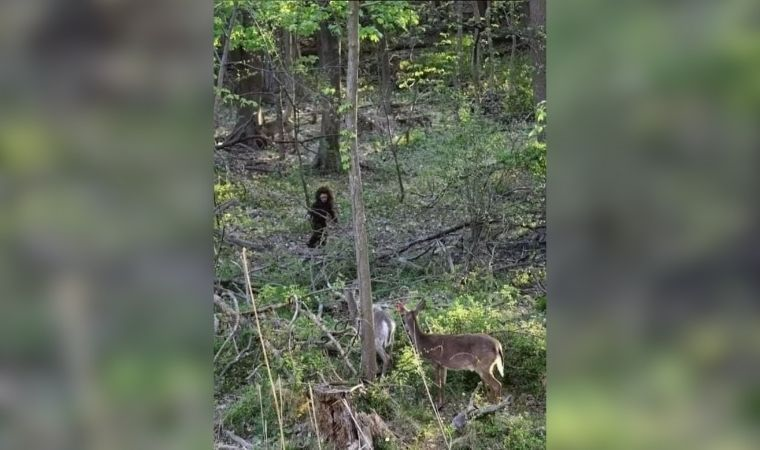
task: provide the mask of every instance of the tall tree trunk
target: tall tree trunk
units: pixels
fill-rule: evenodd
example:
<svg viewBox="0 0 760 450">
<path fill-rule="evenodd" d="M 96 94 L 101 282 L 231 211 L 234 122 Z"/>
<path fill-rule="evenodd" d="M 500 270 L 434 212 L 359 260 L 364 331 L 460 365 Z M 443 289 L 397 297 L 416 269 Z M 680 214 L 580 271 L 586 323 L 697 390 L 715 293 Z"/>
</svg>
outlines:
<svg viewBox="0 0 760 450">
<path fill-rule="evenodd" d="M 217 119 L 216 114 L 220 106 L 220 91 L 224 84 L 224 80 L 229 56 L 230 38 L 232 30 L 234 26 L 235 20 L 237 13 L 237 7 L 234 7 L 231 13 L 229 23 L 224 38 L 223 50 L 220 59 L 219 67 L 217 75 L 217 91 L 214 100 L 215 123 Z"/>
<path fill-rule="evenodd" d="M 492 35 L 492 28 L 491 24 L 492 12 L 493 7 L 492 2 L 486 2 L 485 22 L 485 27 L 488 51 L 488 81 L 489 89 L 493 89 L 495 82 L 495 62 L 494 49 Z"/>
<path fill-rule="evenodd" d="M 339 142 L 340 124 L 338 110 L 340 99 L 340 77 L 341 73 L 340 60 L 340 40 L 330 32 L 327 22 L 323 22 L 320 26 L 319 41 L 320 39 L 319 54 L 320 63 L 323 71 L 327 77 L 329 85 L 334 91 L 334 95 L 325 97 L 322 102 L 321 134 L 326 137 L 320 140 L 319 150 L 315 163 L 315 167 L 323 172 L 339 172 L 341 168 Z"/>
<path fill-rule="evenodd" d="M 456 46 L 457 56 L 457 72 L 455 80 L 455 84 L 457 92 L 461 92 L 463 79 L 463 10 L 461 1 L 455 1 L 457 28 Z"/>
<path fill-rule="evenodd" d="M 511 39 L 511 48 L 508 68 L 510 80 L 509 89 L 512 89 L 512 85 L 511 78 L 514 72 L 516 51 L 517 39 L 517 34 L 519 26 L 518 22 L 516 19 L 516 11 L 514 2 L 509 2 L 509 9 L 507 14 L 508 20 L 508 28 Z"/>
<path fill-rule="evenodd" d="M 250 68 L 266 66 L 264 58 L 257 54 L 251 53 L 241 47 L 232 51 L 233 60 L 240 62 L 237 66 L 238 79 L 235 85 L 234 92 L 242 98 L 251 102 L 238 107 L 238 119 L 233 132 L 227 137 L 228 141 L 243 141 L 247 137 L 253 139 L 249 143 L 254 145 L 260 142 L 255 138 L 259 133 L 260 124 L 258 118 L 260 106 L 264 100 L 274 100 L 267 86 L 266 71 Z M 244 10 L 240 10 L 238 20 L 243 27 L 251 27 L 250 15 Z"/>
<path fill-rule="evenodd" d="M 391 84 L 390 64 L 387 47 L 387 40 L 385 30 L 383 30 L 383 35 L 378 44 L 378 63 L 380 75 L 380 101 L 383 112 L 387 115 L 390 113 L 390 106 Z"/>
<path fill-rule="evenodd" d="M 397 155 L 397 145 L 393 140 L 393 134 L 392 123 L 390 119 L 391 112 L 390 107 L 392 90 L 390 60 L 389 62 L 387 41 L 385 35 L 385 30 L 378 47 L 378 64 L 380 72 L 380 102 L 383 115 L 386 121 L 386 130 L 389 149 L 393 155 L 399 189 L 399 202 L 403 203 L 405 195 L 403 181 Z"/>
<path fill-rule="evenodd" d="M 533 78 L 534 102 L 537 103 L 546 100 L 546 62 L 545 53 L 546 0 L 529 0 L 529 7 L 530 22 L 532 34 L 531 47 L 531 53 L 534 71 Z"/>
<path fill-rule="evenodd" d="M 366 220 L 363 201 L 361 171 L 359 163 L 357 117 L 358 105 L 359 24 L 358 20 L 360 5 L 359 1 L 353 0 L 349 4 L 348 27 L 348 55 L 347 88 L 348 99 L 351 105 L 347 118 L 347 124 L 350 135 L 351 149 L 350 185 L 353 215 L 357 272 L 357 278 L 359 287 L 362 340 L 362 370 L 364 379 L 370 381 L 375 379 L 376 371 L 376 358 L 374 344 L 374 329 L 372 305 L 370 272 L 368 254 L 368 242 L 365 224 Z"/>
<path fill-rule="evenodd" d="M 481 59 L 481 52 L 479 51 L 479 47 L 481 28 L 481 15 L 478 0 L 473 0 L 473 6 L 476 29 L 474 36 L 472 66 L 472 70 L 476 93 L 479 97 L 481 90 L 481 81 L 480 77 Z"/>
<path fill-rule="evenodd" d="M 280 79 L 283 84 L 286 91 L 284 100 L 285 106 L 285 110 L 283 114 L 283 119 L 287 122 L 292 122 L 292 118 L 294 106 L 293 102 L 295 89 L 294 60 L 294 54 L 295 50 L 293 34 L 286 30 L 282 30 L 282 56 L 283 72 Z"/>
</svg>

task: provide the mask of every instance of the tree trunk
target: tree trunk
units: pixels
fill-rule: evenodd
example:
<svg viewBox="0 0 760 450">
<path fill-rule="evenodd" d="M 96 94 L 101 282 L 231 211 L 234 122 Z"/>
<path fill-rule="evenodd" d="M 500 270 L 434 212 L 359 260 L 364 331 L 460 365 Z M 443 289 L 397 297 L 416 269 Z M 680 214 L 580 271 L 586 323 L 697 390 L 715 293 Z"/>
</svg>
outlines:
<svg viewBox="0 0 760 450">
<path fill-rule="evenodd" d="M 481 59 L 481 54 L 479 50 L 481 23 L 481 15 L 479 5 L 477 0 L 473 1 L 473 6 L 476 28 L 473 46 L 472 70 L 476 93 L 479 97 L 481 90 L 481 81 L 480 77 Z"/>
<path fill-rule="evenodd" d="M 532 34 L 531 47 L 531 54 L 533 62 L 534 71 L 533 78 L 534 102 L 537 103 L 546 100 L 546 78 L 545 55 L 545 40 L 546 0 L 529 0 L 529 7 L 530 22 Z"/>
<path fill-rule="evenodd" d="M 463 10 L 461 1 L 457 1 L 455 4 L 456 11 L 457 31 L 456 45 L 457 57 L 457 72 L 455 80 L 455 84 L 457 92 L 461 92 L 463 79 Z"/>
<path fill-rule="evenodd" d="M 328 80 L 329 86 L 334 90 L 334 94 L 323 99 L 322 106 L 321 135 L 326 136 L 320 140 L 319 150 L 314 166 L 322 172 L 339 172 L 341 168 L 339 145 L 340 124 L 338 110 L 340 99 L 340 77 L 341 73 L 340 60 L 340 40 L 330 32 L 327 22 L 323 22 L 320 26 L 320 37 L 319 58 L 322 69 Z"/>
<path fill-rule="evenodd" d="M 492 18 L 492 4 L 487 2 L 486 7 L 485 18 L 486 22 L 485 27 L 488 51 L 488 81 L 489 89 L 493 89 L 495 82 L 495 62 L 494 49 L 492 35 L 491 16 Z"/>
<path fill-rule="evenodd" d="M 229 56 L 230 37 L 237 13 L 237 7 L 234 7 L 231 14 L 227 30 L 224 36 L 224 41 L 222 54 L 220 58 L 220 62 L 217 77 L 217 91 L 215 95 L 214 103 L 215 123 L 220 105 L 220 92 L 224 85 L 224 80 L 226 72 L 226 68 Z"/>
<path fill-rule="evenodd" d="M 283 72 L 280 79 L 285 89 L 285 97 L 283 102 L 285 105 L 285 109 L 283 113 L 283 119 L 287 122 L 292 123 L 292 118 L 294 106 L 295 78 L 293 67 L 294 67 L 294 56 L 295 50 L 293 34 L 286 30 L 282 30 L 282 54 Z"/>
<path fill-rule="evenodd" d="M 347 118 L 347 124 L 350 135 L 351 149 L 350 185 L 353 215 L 357 272 L 357 278 L 359 287 L 361 324 L 362 334 L 362 370 L 364 379 L 371 381 L 375 379 L 377 369 L 374 342 L 374 330 L 368 250 L 368 242 L 365 224 L 366 220 L 363 201 L 361 173 L 359 161 L 357 118 L 358 104 L 359 26 L 359 15 L 360 3 L 352 0 L 349 4 L 348 27 L 348 48 L 347 92 L 350 103 L 350 108 Z"/>
<path fill-rule="evenodd" d="M 227 137 L 227 141 L 247 142 L 255 147 L 266 143 L 258 139 L 260 124 L 258 118 L 259 107 L 264 100 L 275 103 L 275 99 L 271 94 L 267 80 L 267 72 L 249 67 L 265 67 L 265 60 L 259 55 L 251 53 L 242 48 L 238 48 L 232 52 L 233 59 L 239 63 L 236 68 L 238 73 L 238 79 L 233 91 L 242 98 L 251 102 L 257 106 L 250 104 L 241 105 L 238 109 L 238 119 L 232 134 Z M 251 27 L 251 18 L 245 11 L 241 9 L 238 20 L 243 27 Z M 250 141 L 245 140 L 250 137 Z"/>
<path fill-rule="evenodd" d="M 386 132 L 389 148 L 393 156 L 394 160 L 399 188 L 399 202 L 403 203 L 405 194 L 402 177 L 397 155 L 397 147 L 393 140 L 393 126 L 390 119 L 391 109 L 391 97 L 392 89 L 390 61 L 389 62 L 387 40 L 383 29 L 383 35 L 378 47 L 378 64 L 380 72 L 380 99 L 381 109 L 386 122 Z"/>
<path fill-rule="evenodd" d="M 380 75 L 380 100 L 382 109 L 385 115 L 390 114 L 391 78 L 391 70 L 387 47 L 387 38 L 383 29 L 383 35 L 378 44 L 378 63 Z"/>
</svg>

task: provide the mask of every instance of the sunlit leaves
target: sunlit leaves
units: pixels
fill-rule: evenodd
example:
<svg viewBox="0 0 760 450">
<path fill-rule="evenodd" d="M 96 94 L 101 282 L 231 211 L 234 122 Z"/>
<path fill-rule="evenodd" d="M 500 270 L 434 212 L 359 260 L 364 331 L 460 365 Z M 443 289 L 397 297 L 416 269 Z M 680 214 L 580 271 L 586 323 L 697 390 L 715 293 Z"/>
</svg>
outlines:
<svg viewBox="0 0 760 450">
<path fill-rule="evenodd" d="M 383 34 L 374 26 L 360 27 L 359 34 L 360 40 L 368 40 L 375 43 L 379 41 Z"/>
</svg>

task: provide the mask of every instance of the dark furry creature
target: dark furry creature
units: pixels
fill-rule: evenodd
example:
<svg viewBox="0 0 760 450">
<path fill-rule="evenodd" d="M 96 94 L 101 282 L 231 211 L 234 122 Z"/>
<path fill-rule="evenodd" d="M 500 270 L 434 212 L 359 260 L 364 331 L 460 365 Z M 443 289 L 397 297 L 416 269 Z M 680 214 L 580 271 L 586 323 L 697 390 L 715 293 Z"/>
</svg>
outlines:
<svg viewBox="0 0 760 450">
<path fill-rule="evenodd" d="M 332 223 L 336 223 L 337 219 L 333 203 L 333 197 L 329 188 L 323 186 L 316 191 L 315 200 L 310 209 L 309 214 L 313 231 L 312 235 L 307 244 L 308 247 L 313 248 L 317 246 L 323 246 L 325 242 L 326 234 L 325 230 L 327 226 L 328 220 Z"/>
</svg>

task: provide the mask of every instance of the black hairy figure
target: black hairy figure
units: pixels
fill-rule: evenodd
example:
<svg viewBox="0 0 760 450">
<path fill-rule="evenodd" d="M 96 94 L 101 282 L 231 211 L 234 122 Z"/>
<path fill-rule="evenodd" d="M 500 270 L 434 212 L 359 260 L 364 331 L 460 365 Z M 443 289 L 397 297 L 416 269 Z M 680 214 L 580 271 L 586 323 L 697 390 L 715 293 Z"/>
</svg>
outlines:
<svg viewBox="0 0 760 450">
<path fill-rule="evenodd" d="M 315 202 L 310 206 L 309 213 L 313 232 L 307 244 L 308 247 L 313 248 L 317 246 L 323 246 L 325 242 L 326 234 L 325 230 L 327 226 L 328 220 L 332 223 L 336 223 L 337 219 L 333 203 L 333 197 L 329 188 L 323 186 L 316 191 Z"/>
</svg>

